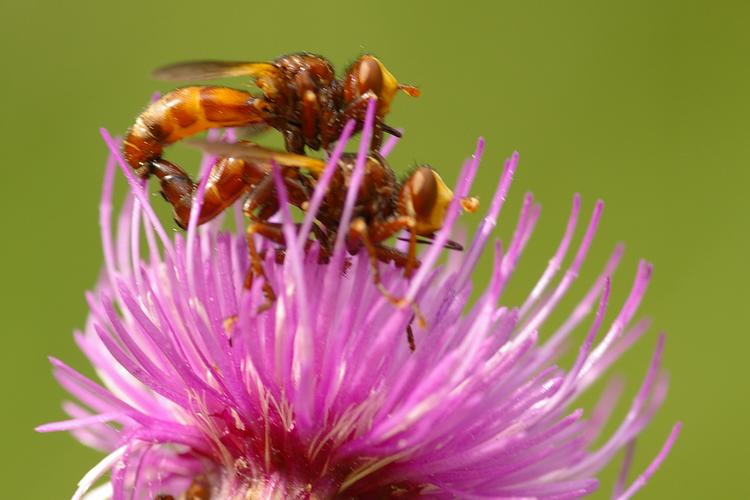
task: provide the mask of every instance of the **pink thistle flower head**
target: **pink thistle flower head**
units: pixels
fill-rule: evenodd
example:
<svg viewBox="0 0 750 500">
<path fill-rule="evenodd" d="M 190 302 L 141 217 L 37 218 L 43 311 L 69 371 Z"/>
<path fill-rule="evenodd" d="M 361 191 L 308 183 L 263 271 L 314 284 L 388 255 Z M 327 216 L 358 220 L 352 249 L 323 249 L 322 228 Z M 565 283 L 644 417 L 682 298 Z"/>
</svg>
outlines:
<svg viewBox="0 0 750 500">
<path fill-rule="evenodd" d="M 680 430 L 678 423 L 649 467 L 630 484 L 626 478 L 634 442 L 664 400 L 668 383 L 659 366 L 665 337 L 660 336 L 640 388 L 623 420 L 607 438 L 598 439 L 619 397 L 621 385 L 611 383 L 591 412 L 576 406 L 576 400 L 648 329 L 647 321 L 632 322 L 651 277 L 651 264 L 641 262 L 628 296 L 609 325 L 602 320 L 610 302 L 610 279 L 624 251 L 619 245 L 561 327 L 550 330 L 547 320 L 576 278 L 597 230 L 603 206 L 598 201 L 576 244 L 581 202 L 576 195 L 559 246 L 522 304 L 500 305 L 503 293 L 541 212 L 528 194 L 509 245 L 495 244 L 491 281 L 471 304 L 471 273 L 491 237 L 517 165 L 517 154 L 507 160 L 485 217 L 465 252 L 453 252 L 443 265 L 436 265 L 481 161 L 483 140 L 463 167 L 443 227 L 420 257 L 419 270 L 408 281 L 397 268 L 380 264 L 383 283 L 391 292 L 419 305 L 427 325 L 414 325 L 416 351 L 410 351 L 405 332 L 412 319 L 411 309 L 394 307 L 373 284 L 365 252 L 347 258 L 344 241 L 337 241 L 330 263 L 319 264 L 316 247 L 303 249 L 321 197 L 352 131 L 350 126 L 338 142 L 299 231 L 286 207 L 284 187 L 276 174 L 287 255 L 281 264 L 268 251 L 264 271 L 279 296 L 270 310 L 259 314 L 256 307 L 265 301 L 259 280 L 247 291 L 242 283 L 249 261 L 241 213 L 237 211 L 237 233 L 223 231 L 219 220 L 197 227 L 194 215 L 185 235 L 169 236 L 154 214 L 144 185 L 132 175 L 112 137 L 102 132 L 110 150 L 100 211 L 105 267 L 100 283 L 87 297 L 91 311 L 85 330 L 74 337 L 93 365 L 101 382 L 89 379 L 57 359 L 51 359 L 56 379 L 79 401 L 64 403 L 69 420 L 42 425 L 40 431 L 69 431 L 80 441 L 107 454 L 83 477 L 73 497 L 128 499 L 384 498 L 395 497 L 476 498 L 579 498 L 597 489 L 597 474 L 623 446 L 628 450 L 613 497 L 627 499 L 642 487 L 668 453 Z M 367 124 L 341 227 L 348 228 L 372 125 Z M 556 366 L 566 340 L 577 327 L 589 331 L 571 367 Z M 116 224 L 112 225 L 113 183 L 118 164 L 131 186 Z M 199 208 L 208 175 L 195 194 Z M 567 268 L 559 274 L 568 254 L 573 253 Z"/>
</svg>

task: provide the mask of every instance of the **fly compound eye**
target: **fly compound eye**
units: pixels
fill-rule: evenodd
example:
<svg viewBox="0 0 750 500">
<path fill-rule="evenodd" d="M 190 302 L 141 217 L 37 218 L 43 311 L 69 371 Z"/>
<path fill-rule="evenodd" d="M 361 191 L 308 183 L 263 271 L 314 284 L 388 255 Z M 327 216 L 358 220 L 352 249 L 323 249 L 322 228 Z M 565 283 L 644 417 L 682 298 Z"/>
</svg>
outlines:
<svg viewBox="0 0 750 500">
<path fill-rule="evenodd" d="M 415 220 L 415 232 L 420 235 L 429 235 L 440 229 L 444 222 L 447 209 L 453 198 L 453 193 L 445 184 L 437 172 L 425 166 L 415 170 L 404 184 L 402 191 L 402 204 L 407 209 L 407 213 L 413 216 Z"/>
<path fill-rule="evenodd" d="M 377 60 L 370 56 L 363 56 L 360 61 L 357 71 L 357 84 L 361 96 L 369 91 L 380 97 L 383 84 L 383 74 L 381 66 Z"/>
<path fill-rule="evenodd" d="M 382 118 L 389 113 L 391 104 L 396 93 L 400 90 L 411 96 L 415 97 L 419 95 L 419 90 L 413 86 L 400 84 L 389 70 L 375 57 L 368 54 L 360 57 L 351 65 L 347 71 L 344 83 L 344 101 L 349 106 L 360 103 L 363 98 L 369 98 L 373 96 L 377 98 L 377 115 Z"/>
<path fill-rule="evenodd" d="M 416 215 L 420 218 L 425 218 L 429 217 L 435 205 L 437 199 L 438 187 L 434 172 L 429 167 L 419 167 L 412 175 L 409 180 L 412 198 L 412 204 Z"/>
</svg>

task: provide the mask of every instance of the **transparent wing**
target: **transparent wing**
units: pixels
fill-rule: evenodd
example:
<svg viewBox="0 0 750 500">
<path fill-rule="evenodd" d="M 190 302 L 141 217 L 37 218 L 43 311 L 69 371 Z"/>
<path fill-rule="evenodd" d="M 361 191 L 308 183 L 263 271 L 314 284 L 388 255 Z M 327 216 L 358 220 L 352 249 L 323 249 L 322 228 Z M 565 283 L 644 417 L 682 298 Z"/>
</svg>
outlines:
<svg viewBox="0 0 750 500">
<path fill-rule="evenodd" d="M 322 172 L 327 164 L 322 160 L 298 154 L 267 149 L 250 142 L 227 143 L 210 141 L 202 139 L 191 139 L 185 142 L 214 156 L 236 158 L 246 160 L 262 166 L 270 171 L 273 162 L 286 167 L 303 168 L 316 172 Z"/>
<path fill-rule="evenodd" d="M 229 61 L 218 61 L 205 60 L 201 61 L 190 61 L 173 64 L 161 67 L 153 71 L 152 76 L 158 79 L 172 81 L 213 79 L 217 78 L 243 76 L 251 76 L 256 78 L 264 76 L 278 75 L 279 69 L 274 64 L 268 63 Z"/>
<path fill-rule="evenodd" d="M 257 122 L 244 126 L 238 127 L 234 127 L 234 129 L 238 138 L 243 140 L 250 139 L 267 131 L 271 128 L 267 123 L 263 122 Z"/>
</svg>

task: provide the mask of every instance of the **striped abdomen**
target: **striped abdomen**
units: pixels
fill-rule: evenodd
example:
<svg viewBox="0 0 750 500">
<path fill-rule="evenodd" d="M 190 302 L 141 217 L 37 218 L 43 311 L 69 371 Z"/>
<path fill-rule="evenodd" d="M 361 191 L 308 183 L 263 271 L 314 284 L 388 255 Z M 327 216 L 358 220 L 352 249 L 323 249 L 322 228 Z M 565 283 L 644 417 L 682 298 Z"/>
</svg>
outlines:
<svg viewBox="0 0 750 500">
<path fill-rule="evenodd" d="M 146 177 L 150 174 L 149 163 L 154 160 L 160 158 L 165 146 L 210 128 L 241 126 L 263 121 L 264 117 L 259 107 L 260 103 L 249 93 L 225 87 L 205 86 L 179 88 L 167 94 L 149 106 L 138 118 L 129 131 L 123 145 L 123 152 L 126 159 L 139 175 Z"/>
<path fill-rule="evenodd" d="M 212 167 L 206 187 L 203 203 L 197 223 L 199 225 L 211 220 L 232 204 L 241 196 L 249 191 L 264 178 L 267 172 L 252 163 L 237 158 L 220 158 Z M 175 220 L 182 229 L 187 227 L 194 201 L 194 194 L 198 185 L 192 181 L 186 172 L 176 165 L 163 159 L 157 159 L 152 161 L 150 165 L 151 173 L 160 180 L 162 196 L 172 205 Z"/>
</svg>

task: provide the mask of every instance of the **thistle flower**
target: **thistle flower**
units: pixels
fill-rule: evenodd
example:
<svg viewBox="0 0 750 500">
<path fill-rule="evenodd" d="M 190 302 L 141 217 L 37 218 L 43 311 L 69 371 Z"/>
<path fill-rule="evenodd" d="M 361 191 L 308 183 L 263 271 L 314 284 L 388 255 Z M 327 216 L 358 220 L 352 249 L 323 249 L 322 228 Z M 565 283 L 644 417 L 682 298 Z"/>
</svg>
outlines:
<svg viewBox="0 0 750 500">
<path fill-rule="evenodd" d="M 80 482 L 73 498 L 179 498 L 196 499 L 433 497 L 438 498 L 576 498 L 597 489 L 596 475 L 623 446 L 628 450 L 613 497 L 626 499 L 639 490 L 666 457 L 680 430 L 678 423 L 649 467 L 628 486 L 626 480 L 634 442 L 665 398 L 667 382 L 659 367 L 665 337 L 659 336 L 650 366 L 626 416 L 608 438 L 598 439 L 619 397 L 622 385 L 611 382 L 591 412 L 575 407 L 576 400 L 648 329 L 647 321 L 631 322 L 650 281 L 652 265 L 641 261 L 629 295 L 610 325 L 604 325 L 612 277 L 624 250 L 618 245 L 590 288 L 560 327 L 552 331 L 546 322 L 578 274 L 597 230 L 603 206 L 598 201 L 568 267 L 553 287 L 579 224 L 580 200 L 576 195 L 559 247 L 522 304 L 500 306 L 500 299 L 539 217 L 539 206 L 527 195 L 511 240 L 503 251 L 497 242 L 490 283 L 471 304 L 471 274 L 493 231 L 517 166 L 517 154 L 506 162 L 487 212 L 466 252 L 454 253 L 439 267 L 438 260 L 481 160 L 483 140 L 462 169 L 444 227 L 421 257 L 422 265 L 409 281 L 398 269 L 381 264 L 383 282 L 390 291 L 418 304 L 428 323 L 414 328 L 417 349 L 411 353 L 405 335 L 413 312 L 392 306 L 373 285 L 366 255 L 353 255 L 346 270 L 344 246 L 339 241 L 330 263 L 318 264 L 317 249 L 302 250 L 320 197 L 315 197 L 298 232 L 283 201 L 285 190 L 276 176 L 287 248 L 285 262 L 277 263 L 269 251 L 264 270 L 279 297 L 268 312 L 256 313 L 264 299 L 258 279 L 251 290 L 242 289 L 248 258 L 241 213 L 237 210 L 237 233 L 221 231 L 221 220 L 197 228 L 194 216 L 185 235 L 170 237 L 155 215 L 143 185 L 131 173 L 106 131 L 102 132 L 110 151 L 100 208 L 105 270 L 95 290 L 87 295 L 91 313 L 84 331 L 75 333 L 76 342 L 95 367 L 100 384 L 52 357 L 55 378 L 79 401 L 64 403 L 69 420 L 43 425 L 40 432 L 67 430 L 83 443 L 107 454 Z M 579 327 L 589 330 L 574 362 L 566 369 L 555 365 L 570 334 Z M 125 173 L 131 188 L 115 226 L 111 221 L 116 165 Z M 352 131 L 348 128 L 329 162 L 327 172 L 331 172 Z M 350 191 L 350 210 L 364 164 L 360 161 Z M 205 184 L 201 184 L 195 197 L 200 207 Z M 323 193 L 328 176 L 324 174 L 316 192 Z M 93 487 L 108 472 L 109 482 Z"/>
</svg>

